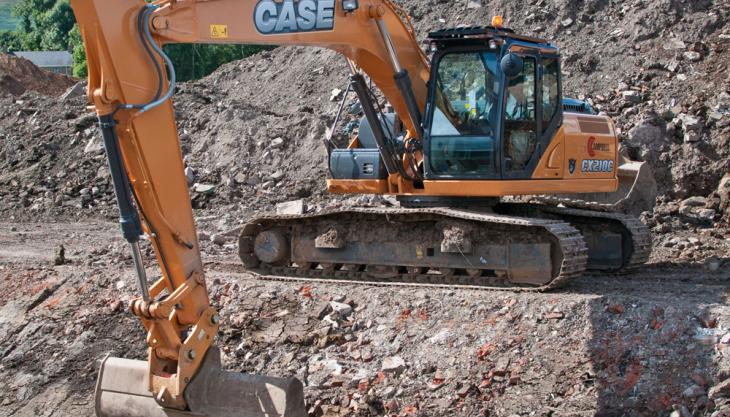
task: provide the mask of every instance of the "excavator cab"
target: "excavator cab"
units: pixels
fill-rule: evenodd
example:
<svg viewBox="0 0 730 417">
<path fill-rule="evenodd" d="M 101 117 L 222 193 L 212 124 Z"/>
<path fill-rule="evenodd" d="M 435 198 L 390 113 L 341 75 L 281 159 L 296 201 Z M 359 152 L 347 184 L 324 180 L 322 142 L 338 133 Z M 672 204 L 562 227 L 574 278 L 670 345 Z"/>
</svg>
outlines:
<svg viewBox="0 0 730 417">
<path fill-rule="evenodd" d="M 428 39 L 432 54 L 427 99 L 422 115 L 422 149 L 424 157 L 417 170 L 420 177 L 414 184 L 460 181 L 569 180 L 577 176 L 588 179 L 618 177 L 618 190 L 614 192 L 582 190 L 580 199 L 586 206 L 637 214 L 652 207 L 656 193 L 656 186 L 650 169 L 646 163 L 631 161 L 620 148 L 612 128 L 604 118 L 596 117 L 589 103 L 562 97 L 560 50 L 545 40 L 517 34 L 510 29 L 499 26 L 441 29 L 430 33 Z M 330 166 L 334 180 L 386 180 L 392 171 L 385 167 L 382 149 L 378 144 L 376 124 L 380 124 L 386 143 L 391 142 L 403 152 L 403 133 L 398 127 L 397 115 L 391 113 L 361 119 L 358 139 L 347 149 L 336 149 L 331 153 Z M 574 193 L 552 191 L 553 198 L 577 201 Z M 486 196 L 498 196 L 497 191 L 487 187 L 479 191 Z M 605 163 L 603 167 L 583 169 L 586 162 Z M 412 193 L 430 195 L 427 187 Z M 564 146 L 571 151 L 571 155 L 560 155 Z M 562 128 L 566 123 L 570 131 Z"/>
<path fill-rule="evenodd" d="M 423 119 L 425 162 L 423 168 L 425 179 L 513 179 L 530 178 L 531 174 L 561 123 L 559 55 L 558 49 L 542 40 L 514 35 L 510 30 L 491 27 L 474 27 L 442 30 L 430 33 L 429 38 L 434 54 L 432 58 L 428 98 Z M 334 150 L 329 161 L 334 178 L 356 179 L 386 179 L 387 173 L 378 160 L 378 147 L 373 128 L 373 121 L 364 116 L 360 123 L 358 141 L 348 149 Z M 378 118 L 388 140 L 397 142 L 403 140 L 393 113 Z M 510 75 L 505 71 L 508 61 L 520 67 Z"/>
<path fill-rule="evenodd" d="M 431 68 L 430 87 L 424 122 L 425 179 L 529 179 L 561 123 L 559 50 L 545 41 L 514 35 L 510 30 L 491 27 L 477 27 L 441 30 L 430 34 L 429 39 L 434 50 Z"/>
</svg>

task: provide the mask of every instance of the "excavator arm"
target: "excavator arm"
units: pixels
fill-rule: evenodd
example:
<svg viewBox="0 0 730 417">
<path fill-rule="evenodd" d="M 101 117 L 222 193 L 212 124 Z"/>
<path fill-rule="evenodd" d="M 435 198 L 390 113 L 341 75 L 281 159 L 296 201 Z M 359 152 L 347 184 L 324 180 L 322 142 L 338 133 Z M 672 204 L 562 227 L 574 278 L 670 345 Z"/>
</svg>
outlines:
<svg viewBox="0 0 730 417">
<path fill-rule="evenodd" d="M 243 399 L 234 406 L 258 408 L 247 415 L 303 415 L 301 386 L 297 381 L 241 376 L 220 371 L 218 353 L 211 347 L 221 320 L 209 301 L 171 99 L 175 82 L 174 69 L 160 47 L 169 43 L 226 43 L 317 46 L 335 50 L 347 58 L 353 71 L 363 70 L 387 98 L 403 121 L 410 138 L 418 137 L 420 126 L 419 114 L 425 105 L 429 72 L 428 61 L 416 42 L 414 32 L 404 12 L 388 0 L 367 0 L 353 1 L 331 0 L 259 0 L 166 0 L 149 3 L 139 0 L 71 0 L 85 45 L 88 63 L 88 94 L 98 116 L 119 206 L 122 231 L 131 248 L 142 296 L 131 302 L 130 310 L 139 317 L 147 331 L 148 357 L 147 367 L 121 359 L 106 359 L 97 391 L 97 413 L 101 415 L 155 415 L 148 407 L 193 411 L 197 415 L 231 415 L 231 409 L 213 399 L 239 395 Z M 139 238 L 146 234 L 155 250 L 161 276 L 149 286 L 138 245 Z M 125 391 L 135 391 L 136 399 L 125 396 Z M 141 371 L 145 387 L 137 385 Z M 187 388 L 197 382 L 196 394 Z M 210 386 L 220 387 L 214 393 Z"/>
</svg>

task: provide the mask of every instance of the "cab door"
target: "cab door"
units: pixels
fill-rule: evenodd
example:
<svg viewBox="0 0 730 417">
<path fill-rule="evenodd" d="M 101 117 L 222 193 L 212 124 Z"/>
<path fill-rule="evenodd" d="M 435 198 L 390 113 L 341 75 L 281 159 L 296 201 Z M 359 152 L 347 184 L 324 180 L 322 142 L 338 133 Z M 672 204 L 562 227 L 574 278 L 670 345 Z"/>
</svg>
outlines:
<svg viewBox="0 0 730 417">
<path fill-rule="evenodd" d="M 512 52 L 523 58 L 523 67 L 521 73 L 514 77 L 504 79 L 504 93 L 502 99 L 501 160 L 501 173 L 503 179 L 530 179 L 552 138 L 559 127 L 562 114 L 560 107 L 559 62 L 557 55 L 546 55 L 537 50 L 532 50 L 522 47 L 515 47 Z"/>
<path fill-rule="evenodd" d="M 498 51 L 486 50 L 482 46 L 476 47 L 450 48 L 436 55 L 433 60 L 429 95 L 424 126 L 425 142 L 425 179 L 497 179 L 501 177 L 499 162 L 498 124 L 500 117 L 499 99 L 502 91 L 499 82 Z"/>
</svg>

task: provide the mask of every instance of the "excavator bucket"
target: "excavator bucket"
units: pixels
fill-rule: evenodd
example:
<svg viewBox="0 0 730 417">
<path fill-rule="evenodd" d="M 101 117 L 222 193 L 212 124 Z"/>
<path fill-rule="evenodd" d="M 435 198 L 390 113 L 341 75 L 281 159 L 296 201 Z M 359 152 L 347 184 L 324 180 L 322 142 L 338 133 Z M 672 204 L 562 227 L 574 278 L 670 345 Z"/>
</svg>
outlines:
<svg viewBox="0 0 730 417">
<path fill-rule="evenodd" d="M 285 379 L 259 376 L 225 371 L 221 370 L 220 353 L 216 348 L 210 348 L 198 372 L 185 391 L 185 395 L 190 411 L 180 411 L 160 407 L 148 389 L 148 362 L 111 357 L 104 358 L 101 365 L 95 393 L 95 404 L 96 416 L 104 417 L 307 417 L 302 383 L 294 378 Z"/>
<path fill-rule="evenodd" d="M 657 185 L 650 165 L 646 162 L 631 161 L 627 156 L 620 155 L 619 159 L 621 164 L 619 165 L 618 174 L 619 185 L 617 191 L 608 193 L 561 194 L 549 196 L 542 196 L 539 200 L 550 203 L 565 203 L 571 207 L 591 209 L 601 209 L 612 212 L 619 212 L 639 216 L 642 212 L 654 209 L 657 193 Z"/>
<path fill-rule="evenodd" d="M 600 193 L 582 194 L 577 197 L 588 205 L 601 205 L 614 212 L 621 212 L 638 216 L 644 211 L 653 209 L 657 195 L 657 185 L 650 166 L 647 162 L 640 162 L 624 160 L 618 170 L 619 188 L 613 193 Z"/>
<path fill-rule="evenodd" d="M 648 211 L 654 208 L 657 195 L 657 185 L 651 168 L 648 162 L 643 162 L 627 161 L 620 166 L 618 172 L 619 186 L 618 190 L 614 193 L 609 194 L 609 199 L 608 204 L 617 204 L 618 211 L 638 216 L 644 211 Z"/>
</svg>

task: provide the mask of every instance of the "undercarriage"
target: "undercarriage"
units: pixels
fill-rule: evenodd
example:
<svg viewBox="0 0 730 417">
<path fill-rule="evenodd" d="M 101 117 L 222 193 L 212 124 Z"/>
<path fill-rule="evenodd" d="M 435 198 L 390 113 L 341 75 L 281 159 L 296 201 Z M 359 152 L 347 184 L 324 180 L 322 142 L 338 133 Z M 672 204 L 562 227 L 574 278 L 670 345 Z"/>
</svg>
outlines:
<svg viewBox="0 0 730 417">
<path fill-rule="evenodd" d="M 621 214 L 568 208 L 539 204 L 503 203 L 490 206 L 482 204 L 457 208 L 430 207 L 412 208 L 355 208 L 331 210 L 314 214 L 260 217 L 245 225 L 239 241 L 239 255 L 247 268 L 267 279 L 292 279 L 336 281 L 374 285 L 407 285 L 543 291 L 560 287 L 589 270 L 622 272 L 647 262 L 651 247 L 651 239 L 647 228 L 635 218 Z"/>
</svg>

